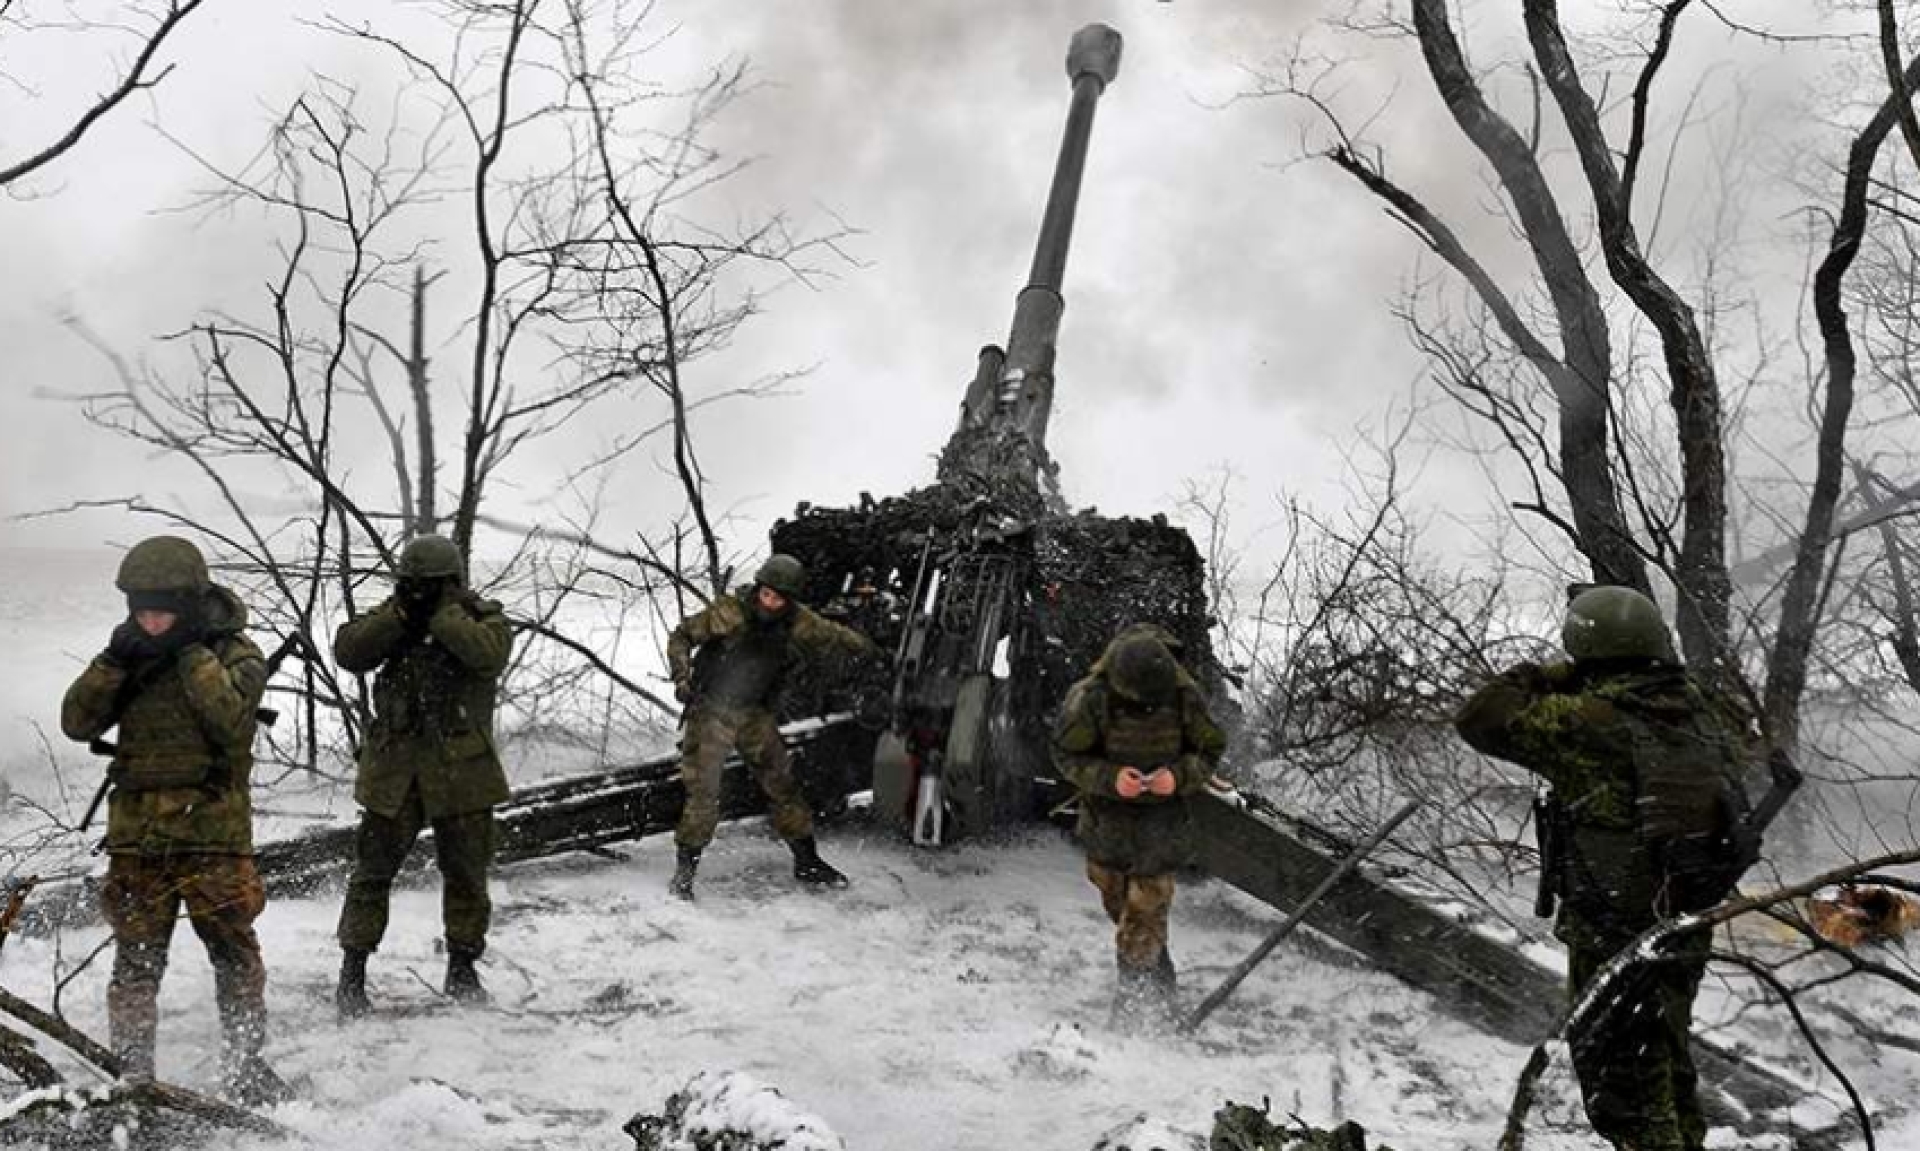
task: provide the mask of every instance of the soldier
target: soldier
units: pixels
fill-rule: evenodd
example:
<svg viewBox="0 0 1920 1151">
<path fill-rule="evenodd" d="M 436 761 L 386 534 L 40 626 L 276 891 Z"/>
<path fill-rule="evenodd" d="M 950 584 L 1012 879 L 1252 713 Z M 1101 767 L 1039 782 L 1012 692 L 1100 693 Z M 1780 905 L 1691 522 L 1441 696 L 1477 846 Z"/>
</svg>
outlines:
<svg viewBox="0 0 1920 1151">
<path fill-rule="evenodd" d="M 244 634 L 248 612 L 230 590 L 212 585 L 202 553 L 188 540 L 164 535 L 142 541 L 126 553 L 115 579 L 130 613 L 64 696 L 61 727 L 75 741 L 94 741 L 118 725 L 118 744 L 107 772 L 111 790 L 106 846 L 110 858 L 101 900 L 117 948 L 107 998 L 110 1044 L 130 1081 L 154 1078 L 158 996 L 176 919 L 182 904 L 212 963 L 224 1042 L 220 1067 L 224 1091 L 244 1104 L 259 1105 L 287 1098 L 289 1089 L 261 1056 L 266 1034 L 265 969 L 253 923 L 264 907 L 265 894 L 253 860 L 251 791 L 252 745 L 268 669 L 260 651 Z"/>
<path fill-rule="evenodd" d="M 1061 773 L 1080 790 L 1079 837 L 1086 855 L 1087 872 L 1115 929 L 1117 980 L 1113 1014 L 1116 1026 L 1131 1030 L 1172 1020 L 1177 973 L 1167 947 L 1168 922 L 1175 886 L 1174 870 L 1188 861 L 1191 818 L 1186 798 L 1206 788 L 1225 746 L 1225 738 L 1212 721 L 1198 685 L 1180 666 L 1153 629 L 1137 626 L 1122 629 L 1088 674 L 1068 691 L 1054 735 L 1054 754 Z"/>
<path fill-rule="evenodd" d="M 335 1000 L 343 1017 L 361 1016 L 370 1009 L 365 987 L 366 963 L 386 932 L 391 885 L 423 827 L 430 825 L 443 888 L 443 914 L 447 959 L 445 994 L 459 1002 L 484 1002 L 487 997 L 474 965 L 484 951 L 491 908 L 486 875 L 496 845 L 492 807 L 509 797 L 508 782 L 494 742 L 493 722 L 498 681 L 510 658 L 511 632 L 501 605 L 467 590 L 462 557 L 452 542 L 434 534 L 410 539 L 399 556 L 394 593 L 383 603 L 339 628 L 333 649 L 340 668 L 361 674 L 378 669 L 373 691 L 375 715 L 361 749 L 355 797 L 362 809 L 354 860 L 337 931 L 344 955 Z"/>
<path fill-rule="evenodd" d="M 1677 662 L 1665 623 L 1653 602 L 1631 588 L 1597 587 L 1579 592 L 1569 605 L 1561 637 L 1571 663 L 1521 664 L 1499 675 L 1469 699 L 1455 720 L 1459 733 L 1474 749 L 1527 768 L 1553 787 L 1542 837 L 1546 888 L 1562 896 L 1555 932 L 1568 948 L 1570 994 L 1578 998 L 1607 961 L 1660 919 L 1716 903 L 1737 879 L 1738 774 L 1748 752 L 1746 720 L 1715 703 Z M 1622 1151 L 1698 1151 L 1706 1134 L 1688 1045 L 1692 1006 L 1710 948 L 1710 932 L 1685 935 L 1674 953 L 1621 981 L 1620 998 L 1585 1035 L 1572 1036 L 1573 1061 L 1594 1130 Z"/>
<path fill-rule="evenodd" d="M 864 635 L 820 617 L 798 601 L 806 586 L 806 571 L 796 558 L 775 554 L 758 569 L 753 584 L 715 599 L 706 609 L 682 621 L 668 638 L 667 653 L 677 699 L 686 706 L 680 771 L 687 798 L 676 832 L 677 866 L 668 889 L 676 898 L 691 900 L 698 861 L 718 826 L 721 768 L 729 750 L 738 750 L 770 801 L 772 825 L 793 852 L 795 879 L 815 887 L 845 887 L 848 879 L 818 855 L 811 812 L 791 772 L 789 758 L 777 728 L 778 699 L 789 673 L 800 660 L 816 654 L 863 660 L 879 657 L 879 650 Z"/>
</svg>

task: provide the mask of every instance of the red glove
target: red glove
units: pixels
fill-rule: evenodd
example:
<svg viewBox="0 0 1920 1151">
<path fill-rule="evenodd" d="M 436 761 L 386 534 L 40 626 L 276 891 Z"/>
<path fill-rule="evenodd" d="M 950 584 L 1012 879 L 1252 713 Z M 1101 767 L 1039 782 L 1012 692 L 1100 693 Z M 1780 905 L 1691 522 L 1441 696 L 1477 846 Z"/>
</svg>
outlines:
<svg viewBox="0 0 1920 1151">
<path fill-rule="evenodd" d="M 1136 799 L 1144 792 L 1147 782 L 1146 777 L 1134 767 L 1126 766 L 1117 770 L 1115 781 L 1115 791 L 1122 799 Z"/>
<path fill-rule="evenodd" d="M 1176 792 L 1178 784 L 1177 778 L 1169 768 L 1161 767 L 1145 778 L 1146 789 L 1156 796 L 1170 797 Z"/>
</svg>

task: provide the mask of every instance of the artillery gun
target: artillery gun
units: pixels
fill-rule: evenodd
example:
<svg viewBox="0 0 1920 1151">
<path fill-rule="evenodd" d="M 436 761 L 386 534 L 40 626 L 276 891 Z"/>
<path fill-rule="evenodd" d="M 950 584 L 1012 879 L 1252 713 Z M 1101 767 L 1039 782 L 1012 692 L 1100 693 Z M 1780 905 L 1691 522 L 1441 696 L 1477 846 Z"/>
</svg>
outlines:
<svg viewBox="0 0 1920 1151">
<path fill-rule="evenodd" d="M 801 558 L 810 572 L 806 598 L 892 648 L 890 725 L 884 735 L 859 726 L 848 706 L 857 686 L 848 675 L 815 675 L 789 697 L 783 729 L 798 777 L 817 808 L 830 809 L 872 783 L 874 811 L 914 830 L 923 842 L 988 831 L 1043 808 L 1048 727 L 1066 691 L 1123 623 L 1157 623 L 1179 641 L 1183 661 L 1216 702 L 1227 706 L 1226 675 L 1211 652 L 1203 563 L 1189 536 L 1162 518 L 1114 518 L 1068 513 L 1046 445 L 1066 258 L 1096 102 L 1118 73 L 1120 37 L 1095 24 L 1075 34 L 1066 62 L 1074 94 L 1028 284 L 1019 295 L 1007 348 L 983 348 L 931 486 L 845 510 L 801 507 L 772 531 L 773 548 Z M 1280 909 L 1300 908 L 1329 875 L 1336 880 L 1305 912 L 1306 924 L 1433 996 L 1442 1007 L 1509 1041 L 1531 1045 L 1554 1026 L 1561 979 L 1528 956 L 1360 870 L 1337 872 L 1326 833 L 1266 806 L 1258 812 L 1207 793 L 1194 799 L 1197 859 L 1206 872 Z M 594 851 L 672 829 L 684 799 L 674 754 L 521 789 L 499 811 L 501 862 Z M 1709 1108 L 1748 1134 L 1770 1129 L 1773 1117 L 1804 1101 L 1805 1088 L 1702 1036 L 1694 1044 L 1710 1089 Z M 262 846 L 257 868 L 275 897 L 303 895 L 342 877 L 355 833 L 337 827 Z M 96 883 L 67 883 L 29 909 L 19 929 L 41 933 L 97 914 Z M 736 758 L 727 761 L 722 798 L 725 819 L 764 812 L 764 799 Z M 1841 1131 L 1799 1132 L 1797 1147 L 1836 1147 Z M 405 866 L 424 869 L 433 857 L 429 834 L 416 845 Z"/>
<path fill-rule="evenodd" d="M 1191 538 L 1160 516 L 1138 519 L 1068 513 L 1045 441 L 1055 388 L 1054 364 L 1064 307 L 1064 276 L 1097 102 L 1120 70 L 1121 37 L 1105 25 L 1089 25 L 1074 35 L 1065 60 L 1073 96 L 1027 283 L 1018 295 L 1008 343 L 981 349 L 933 484 L 902 496 L 842 509 L 802 507 L 772 530 L 772 547 L 807 564 L 810 598 L 892 648 L 892 727 L 872 753 L 874 808 L 927 843 L 982 833 L 1035 812 L 1035 781 L 1048 775 L 1047 730 L 1068 688 L 1123 623 L 1154 622 L 1180 640 L 1185 660 L 1211 689 L 1222 680 L 1211 653 L 1203 565 Z M 831 708 L 828 700 L 813 695 L 789 701 L 791 719 Z"/>
</svg>

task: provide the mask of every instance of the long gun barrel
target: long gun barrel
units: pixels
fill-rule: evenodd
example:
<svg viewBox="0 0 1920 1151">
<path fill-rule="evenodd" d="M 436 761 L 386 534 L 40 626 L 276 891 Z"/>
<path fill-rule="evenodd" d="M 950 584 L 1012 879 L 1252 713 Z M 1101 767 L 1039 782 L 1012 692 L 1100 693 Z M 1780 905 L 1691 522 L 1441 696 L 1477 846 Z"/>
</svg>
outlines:
<svg viewBox="0 0 1920 1151">
<path fill-rule="evenodd" d="M 1044 449 L 1054 390 L 1053 366 L 1064 305 L 1061 290 L 1097 101 L 1118 74 L 1122 48 L 1121 34 L 1106 25 L 1092 24 L 1077 31 L 1070 44 L 1065 65 L 1074 91 L 1027 285 L 1019 294 L 1007 349 L 984 348 L 963 406 L 959 427 L 941 463 L 941 479 L 948 482 L 969 473 L 992 475 L 1024 461 L 1006 458 L 997 448 L 1010 434 L 1026 463 L 1037 465 L 1046 458 Z"/>
</svg>

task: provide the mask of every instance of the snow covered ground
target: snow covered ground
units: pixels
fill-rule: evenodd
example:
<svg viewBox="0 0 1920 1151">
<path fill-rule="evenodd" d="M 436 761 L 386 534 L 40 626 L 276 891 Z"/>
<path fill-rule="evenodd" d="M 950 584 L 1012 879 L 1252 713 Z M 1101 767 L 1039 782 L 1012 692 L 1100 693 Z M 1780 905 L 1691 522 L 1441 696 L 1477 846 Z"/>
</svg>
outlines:
<svg viewBox="0 0 1920 1151">
<path fill-rule="evenodd" d="M 827 853 L 856 878 L 851 890 L 821 896 L 794 888 L 784 850 L 757 824 L 725 830 L 704 864 L 699 902 L 685 907 L 663 897 L 672 851 L 665 838 L 635 845 L 625 863 L 582 857 L 506 869 L 498 880 L 496 932 L 482 969 L 499 1002 L 491 1009 L 451 1009 L 438 1001 L 437 890 L 418 886 L 397 896 L 393 933 L 372 967 L 372 993 L 393 1012 L 342 1026 L 332 1016 L 334 898 L 276 902 L 259 923 L 270 966 L 275 1061 L 306 1093 L 274 1116 L 319 1146 L 630 1147 L 619 1127 L 637 1110 L 655 1110 L 699 1069 L 745 1070 L 827 1121 L 854 1149 L 1085 1147 L 1138 1114 L 1199 1134 L 1223 1100 L 1260 1101 L 1315 1122 L 1351 1117 L 1397 1147 L 1441 1150 L 1489 1146 L 1524 1053 L 1436 1014 L 1425 998 L 1305 935 L 1275 956 L 1195 1039 L 1124 1038 L 1106 1028 L 1111 937 L 1070 842 L 1043 829 L 1004 845 L 926 854 L 866 830 L 831 837 Z M 1214 983 L 1276 917 L 1209 882 L 1177 900 L 1173 941 L 1192 1000 Z M 212 1085 L 217 1041 L 210 976 L 196 941 L 182 929 L 163 997 L 162 1074 L 190 1085 Z M 14 940 L 0 960 L 0 983 L 45 1003 L 56 955 L 51 940 Z M 106 963 L 97 962 L 62 992 L 71 1019 L 101 1035 Z M 60 941 L 68 963 L 102 936 L 98 929 Z"/>
<path fill-rule="evenodd" d="M 1107 1028 L 1111 935 L 1067 837 L 1039 828 L 1007 842 L 926 853 L 859 825 L 827 830 L 825 853 L 855 878 L 850 891 L 820 895 L 794 889 L 785 852 L 758 822 L 726 828 L 702 867 L 701 901 L 689 908 L 663 897 L 672 851 L 665 837 L 621 847 L 622 861 L 582 856 L 505 868 L 496 879 L 496 930 L 482 971 L 498 1000 L 492 1009 L 450 1009 L 439 998 L 437 886 L 398 892 L 388 947 L 373 961 L 372 992 L 390 1011 L 343 1027 L 331 1009 L 337 893 L 273 903 L 260 922 L 271 977 L 272 1057 L 304 1094 L 273 1114 L 308 1147 L 357 1151 L 373 1148 L 630 1148 L 621 1126 L 708 1069 L 746 1072 L 828 1123 L 854 1151 L 930 1151 L 1025 1147 L 1079 1151 L 1144 1115 L 1142 1130 L 1201 1136 L 1223 1100 L 1271 1104 L 1316 1125 L 1351 1118 L 1400 1151 L 1492 1147 L 1525 1052 L 1446 1017 L 1432 1002 L 1307 930 L 1292 937 L 1195 1038 L 1127 1038 Z M 97 621 L 112 564 L 91 556 L 7 567 L 0 585 L 33 594 L 0 596 L 0 643 L 14 662 L 0 689 L 0 798 L 0 845 L 40 818 L 24 801 L 83 808 L 98 764 L 52 732 L 58 693 L 99 639 L 72 621 Z M 1837 1058 L 1881 1114 L 1880 1147 L 1920 1149 L 1920 1120 L 1888 1114 L 1920 1087 L 1920 1053 L 1859 1039 L 1829 1004 L 1897 1035 L 1920 1035 L 1920 1008 L 1858 978 L 1803 1000 Z M 1173 943 L 1191 1004 L 1253 947 L 1280 915 L 1215 882 L 1184 887 L 1175 905 Z M 162 1002 L 161 1072 L 192 1087 L 213 1085 L 218 1041 L 210 973 L 196 939 L 180 930 Z M 1838 851 L 1913 840 L 1913 811 L 1904 794 L 1818 807 L 1784 872 L 1794 878 L 1829 864 Z M 1701 1020 L 1721 1041 L 1751 1045 L 1822 1091 L 1835 1090 L 1777 1007 L 1727 1017 L 1724 977 L 1710 978 Z M 53 939 L 14 938 L 0 954 L 0 985 L 41 1004 L 106 935 L 98 926 Z M 1597 1151 L 1558 1066 L 1527 1143 L 1533 1151 Z M 352 801 L 341 792 L 272 796 L 266 836 L 351 817 Z M 103 1037 L 105 955 L 61 988 L 58 1002 L 75 1025 Z M 1872 844 L 1840 844 L 1827 825 L 1859 834 L 1861 807 L 1882 817 Z M 31 724 L 47 728 L 66 782 L 64 800 Z M 556 765 L 516 755 L 515 776 L 539 779 Z M 263 1148 L 262 1140 L 221 1136 L 215 1148 Z"/>
</svg>

